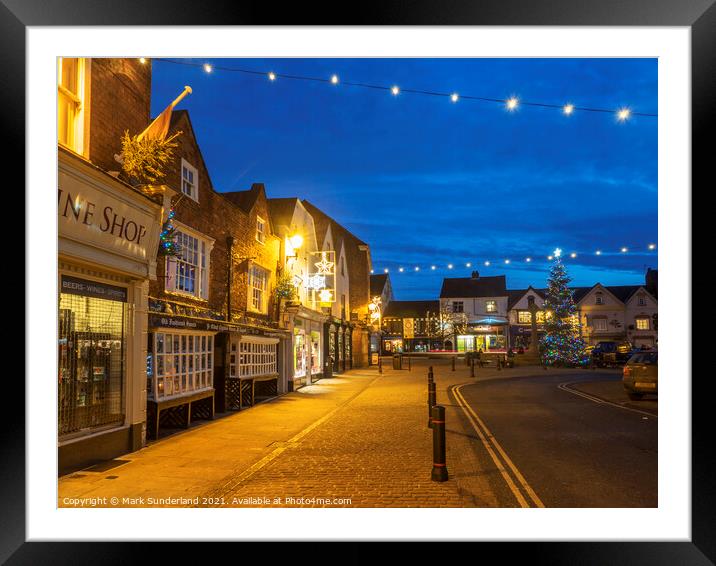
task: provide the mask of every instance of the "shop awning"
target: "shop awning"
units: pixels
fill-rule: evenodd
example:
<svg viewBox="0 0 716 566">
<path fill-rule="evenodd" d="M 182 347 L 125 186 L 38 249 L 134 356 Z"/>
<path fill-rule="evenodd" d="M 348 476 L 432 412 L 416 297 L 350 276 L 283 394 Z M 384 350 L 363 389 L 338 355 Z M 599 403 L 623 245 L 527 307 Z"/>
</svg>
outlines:
<svg viewBox="0 0 716 566">
<path fill-rule="evenodd" d="M 481 316 L 483 317 L 478 317 L 469 321 L 469 324 L 484 325 L 504 325 L 508 324 L 506 317 L 492 316 Z"/>
</svg>

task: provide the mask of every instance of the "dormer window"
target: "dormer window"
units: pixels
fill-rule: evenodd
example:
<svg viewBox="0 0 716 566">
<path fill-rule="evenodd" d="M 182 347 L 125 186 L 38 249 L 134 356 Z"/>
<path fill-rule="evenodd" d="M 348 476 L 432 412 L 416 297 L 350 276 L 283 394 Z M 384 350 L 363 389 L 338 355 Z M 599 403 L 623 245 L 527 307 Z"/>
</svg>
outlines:
<svg viewBox="0 0 716 566">
<path fill-rule="evenodd" d="M 182 158 L 182 172 L 181 189 L 183 194 L 198 202 L 198 173 L 196 168 Z"/>
<path fill-rule="evenodd" d="M 647 302 L 646 301 L 646 297 L 642 296 L 639 296 L 638 299 L 638 305 L 641 306 L 646 306 Z"/>
</svg>

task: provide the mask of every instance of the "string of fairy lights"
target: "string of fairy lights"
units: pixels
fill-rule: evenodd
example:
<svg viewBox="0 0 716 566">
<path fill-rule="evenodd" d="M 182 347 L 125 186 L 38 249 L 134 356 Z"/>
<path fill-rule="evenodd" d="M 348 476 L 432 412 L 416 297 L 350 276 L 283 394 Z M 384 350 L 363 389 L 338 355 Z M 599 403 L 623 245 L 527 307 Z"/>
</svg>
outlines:
<svg viewBox="0 0 716 566">
<path fill-rule="evenodd" d="M 523 100 L 513 94 L 505 98 L 470 95 L 453 91 L 425 90 L 404 87 L 396 84 L 385 85 L 347 80 L 336 74 L 324 77 L 282 73 L 271 70 L 260 70 L 192 61 L 181 59 L 155 58 L 151 61 L 186 66 L 201 69 L 208 74 L 219 72 L 239 73 L 262 78 L 272 83 L 282 80 L 324 83 L 336 88 L 346 86 L 383 91 L 395 97 L 406 94 L 427 96 L 443 98 L 454 104 L 463 101 L 482 102 L 502 105 L 507 112 L 515 112 L 521 107 L 535 107 L 559 110 L 564 116 L 571 116 L 580 112 L 613 114 L 618 122 L 625 122 L 634 116 L 651 117 L 658 117 L 656 113 L 637 112 L 626 106 L 615 108 L 604 108 L 578 105 L 568 100 L 560 104 Z M 147 64 L 148 58 L 138 58 L 141 63 Z"/>
<path fill-rule="evenodd" d="M 590 252 L 579 252 L 575 251 L 565 252 L 557 247 L 551 254 L 544 256 L 525 256 L 517 258 L 504 257 L 500 259 L 485 260 L 478 262 L 468 262 L 435 263 L 428 265 L 419 265 L 401 266 L 392 270 L 387 267 L 380 269 L 372 269 L 370 273 L 430 273 L 440 271 L 457 271 L 463 268 L 468 269 L 476 269 L 482 267 L 504 267 L 514 265 L 519 265 L 525 267 L 537 264 L 541 261 L 551 262 L 555 260 L 575 260 L 587 256 L 591 257 L 624 256 L 635 253 L 653 255 L 657 253 L 657 246 L 652 242 L 643 247 L 633 247 L 623 246 L 616 251 L 605 249 L 597 249 Z"/>
</svg>

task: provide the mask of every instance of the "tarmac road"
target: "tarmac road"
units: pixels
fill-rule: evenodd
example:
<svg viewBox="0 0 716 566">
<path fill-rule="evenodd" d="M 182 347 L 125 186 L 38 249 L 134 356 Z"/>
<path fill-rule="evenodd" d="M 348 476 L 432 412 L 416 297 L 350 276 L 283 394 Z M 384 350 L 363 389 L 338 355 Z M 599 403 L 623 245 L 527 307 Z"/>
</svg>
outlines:
<svg viewBox="0 0 716 566">
<path fill-rule="evenodd" d="M 582 371 L 573 373 L 536 372 L 533 376 L 510 379 L 488 380 L 452 388 L 451 393 L 457 404 L 470 406 L 462 408 L 482 441 L 477 444 L 501 471 L 502 481 L 494 482 L 502 506 L 559 507 L 657 507 L 657 401 L 630 402 L 621 392 L 620 376 L 612 373 Z"/>
</svg>

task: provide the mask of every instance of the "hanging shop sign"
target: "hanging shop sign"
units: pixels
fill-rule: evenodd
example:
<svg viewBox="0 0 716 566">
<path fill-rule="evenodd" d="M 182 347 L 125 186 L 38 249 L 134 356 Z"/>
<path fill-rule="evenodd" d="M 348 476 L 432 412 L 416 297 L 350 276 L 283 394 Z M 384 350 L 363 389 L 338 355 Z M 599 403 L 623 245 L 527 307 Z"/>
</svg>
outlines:
<svg viewBox="0 0 716 566">
<path fill-rule="evenodd" d="M 61 292 L 65 293 L 121 302 L 127 302 L 127 292 L 126 288 L 96 282 L 82 279 L 66 275 L 61 275 Z"/>
</svg>

